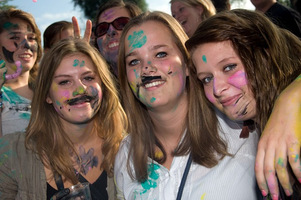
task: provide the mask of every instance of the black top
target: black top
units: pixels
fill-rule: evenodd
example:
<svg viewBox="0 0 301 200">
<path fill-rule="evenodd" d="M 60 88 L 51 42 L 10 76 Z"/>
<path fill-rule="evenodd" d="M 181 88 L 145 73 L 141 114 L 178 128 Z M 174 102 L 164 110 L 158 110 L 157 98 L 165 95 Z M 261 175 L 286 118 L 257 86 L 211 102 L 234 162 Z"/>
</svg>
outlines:
<svg viewBox="0 0 301 200">
<path fill-rule="evenodd" d="M 103 172 L 94 183 L 89 185 L 92 198 L 92 200 L 108 200 L 108 194 L 106 189 L 107 187 L 107 174 L 104 170 Z M 47 183 L 47 200 L 50 200 L 52 196 L 58 192 L 59 191 L 55 189 Z M 83 176 L 79 174 L 79 180 L 81 183 L 86 182 L 88 182 Z"/>
<path fill-rule="evenodd" d="M 291 8 L 288 7 L 276 2 L 276 3 L 273 4 L 265 13 L 266 16 L 277 25 L 282 28 L 286 29 L 290 31 L 298 37 L 301 38 L 301 17 L 299 13 Z"/>
</svg>

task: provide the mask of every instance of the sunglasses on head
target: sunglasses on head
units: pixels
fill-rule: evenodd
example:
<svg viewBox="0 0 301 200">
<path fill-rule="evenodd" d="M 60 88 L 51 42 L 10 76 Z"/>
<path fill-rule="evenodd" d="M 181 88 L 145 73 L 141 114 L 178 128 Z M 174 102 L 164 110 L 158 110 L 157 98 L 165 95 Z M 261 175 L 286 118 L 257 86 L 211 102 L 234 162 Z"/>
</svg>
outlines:
<svg viewBox="0 0 301 200">
<path fill-rule="evenodd" d="M 110 25 L 112 24 L 113 27 L 117 30 L 123 30 L 124 26 L 129 22 L 130 18 L 126 17 L 121 17 L 117 18 L 113 21 L 109 23 L 105 22 L 99 23 L 95 28 L 95 29 L 94 33 L 96 37 L 100 37 L 106 34 L 108 30 Z"/>
</svg>

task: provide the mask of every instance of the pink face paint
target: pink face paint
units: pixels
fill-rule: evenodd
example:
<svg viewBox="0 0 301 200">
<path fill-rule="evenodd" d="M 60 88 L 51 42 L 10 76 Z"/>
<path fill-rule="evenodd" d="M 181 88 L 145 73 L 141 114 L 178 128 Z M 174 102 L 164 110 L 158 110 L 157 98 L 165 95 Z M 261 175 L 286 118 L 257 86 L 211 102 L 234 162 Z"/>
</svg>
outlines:
<svg viewBox="0 0 301 200">
<path fill-rule="evenodd" d="M 33 2 L 37 2 L 37 0 L 33 0 Z"/>
<path fill-rule="evenodd" d="M 215 98 L 211 92 L 205 90 L 205 95 L 207 98 L 211 103 L 215 103 L 216 102 Z"/>
<path fill-rule="evenodd" d="M 21 73 L 22 71 L 22 66 L 20 61 L 16 61 L 15 63 L 17 67 L 17 69 L 15 73 L 14 74 L 6 75 L 5 74 L 5 79 L 8 80 L 17 78 Z"/>
<path fill-rule="evenodd" d="M 240 87 L 247 85 L 247 81 L 246 77 L 245 72 L 241 71 L 237 71 L 237 72 L 230 77 L 229 76 L 228 82 L 234 86 L 238 88 L 242 88 Z"/>
<path fill-rule="evenodd" d="M 109 9 L 109 10 L 104 12 L 103 18 L 106 20 L 108 20 L 112 19 L 113 15 L 113 10 Z"/>
</svg>

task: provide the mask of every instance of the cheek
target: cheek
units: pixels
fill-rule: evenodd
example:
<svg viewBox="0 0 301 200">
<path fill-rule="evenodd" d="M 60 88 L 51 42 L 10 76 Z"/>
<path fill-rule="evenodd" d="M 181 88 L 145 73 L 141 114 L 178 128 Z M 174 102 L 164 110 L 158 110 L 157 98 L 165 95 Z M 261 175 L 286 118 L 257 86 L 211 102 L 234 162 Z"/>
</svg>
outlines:
<svg viewBox="0 0 301 200">
<path fill-rule="evenodd" d="M 237 72 L 230 77 L 229 76 L 228 83 L 229 83 L 238 88 L 242 88 L 243 86 L 247 85 L 247 81 L 245 72 L 243 71 L 237 71 Z"/>
<path fill-rule="evenodd" d="M 213 90 L 210 88 L 206 88 L 204 89 L 206 98 L 212 103 L 215 104 L 216 100 L 215 102 L 215 98 L 213 94 Z"/>
<path fill-rule="evenodd" d="M 101 38 L 97 38 L 97 44 L 99 51 L 103 54 L 104 53 L 103 44 L 103 38 L 99 37 Z"/>
</svg>

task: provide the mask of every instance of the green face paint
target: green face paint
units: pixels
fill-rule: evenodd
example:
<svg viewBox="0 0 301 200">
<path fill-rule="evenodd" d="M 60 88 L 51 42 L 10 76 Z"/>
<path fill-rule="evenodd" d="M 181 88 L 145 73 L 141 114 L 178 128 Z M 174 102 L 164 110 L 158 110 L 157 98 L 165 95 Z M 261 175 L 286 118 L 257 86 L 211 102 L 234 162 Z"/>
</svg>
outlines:
<svg viewBox="0 0 301 200">
<path fill-rule="evenodd" d="M 78 66 L 82 67 L 85 66 L 85 61 L 81 61 L 81 62 L 77 59 L 75 59 L 73 63 L 73 67 L 77 67 Z"/>
<path fill-rule="evenodd" d="M 205 55 L 203 55 L 202 58 L 203 62 L 206 63 L 207 63 L 207 59 Z"/>
<path fill-rule="evenodd" d="M 131 52 L 135 49 L 137 48 L 141 48 L 147 41 L 147 37 L 145 36 L 143 31 L 141 30 L 137 32 L 135 31 L 134 30 L 133 35 L 130 35 L 128 36 L 129 46 L 131 48 L 130 52 Z"/>
<path fill-rule="evenodd" d="M 74 96 L 78 95 L 83 94 L 85 93 L 85 89 L 81 86 L 77 88 L 72 94 Z"/>
</svg>

